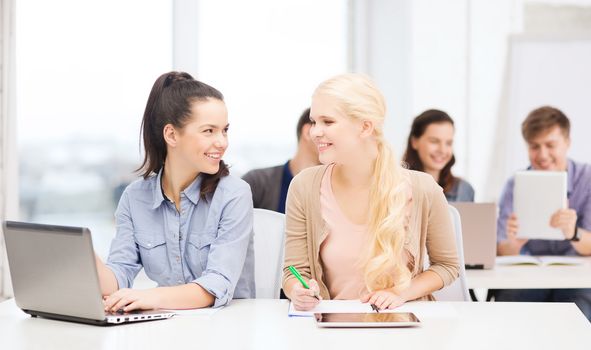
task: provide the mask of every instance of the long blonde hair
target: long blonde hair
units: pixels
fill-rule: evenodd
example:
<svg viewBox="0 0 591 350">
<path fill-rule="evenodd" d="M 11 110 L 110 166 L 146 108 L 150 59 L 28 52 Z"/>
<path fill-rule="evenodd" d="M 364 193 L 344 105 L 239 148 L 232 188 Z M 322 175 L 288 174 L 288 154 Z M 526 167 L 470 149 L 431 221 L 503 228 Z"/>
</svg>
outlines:
<svg viewBox="0 0 591 350">
<path fill-rule="evenodd" d="M 336 100 L 338 104 L 337 108 L 344 116 L 359 120 L 369 120 L 373 122 L 374 128 L 374 136 L 377 142 L 378 154 L 375 161 L 369 195 L 369 212 L 368 231 L 371 237 L 365 253 L 361 258 L 360 263 L 363 268 L 366 287 L 371 291 L 394 287 L 398 290 L 406 288 L 410 284 L 411 273 L 407 265 L 407 253 L 404 247 L 406 235 L 406 211 L 408 202 L 409 184 L 406 173 L 396 159 L 392 149 L 384 138 L 383 127 L 386 111 L 385 98 L 370 79 L 364 75 L 350 73 L 336 76 L 321 83 L 317 88 L 314 95 L 325 95 L 330 96 Z"/>
</svg>

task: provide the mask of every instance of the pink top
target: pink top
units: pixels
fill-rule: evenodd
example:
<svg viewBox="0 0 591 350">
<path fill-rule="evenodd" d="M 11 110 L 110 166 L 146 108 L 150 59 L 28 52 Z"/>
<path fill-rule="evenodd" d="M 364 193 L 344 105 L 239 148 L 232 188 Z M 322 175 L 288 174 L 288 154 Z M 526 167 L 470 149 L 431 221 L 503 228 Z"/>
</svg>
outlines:
<svg viewBox="0 0 591 350">
<path fill-rule="evenodd" d="M 341 210 L 336 200 L 332 189 L 331 180 L 334 164 L 331 164 L 323 176 L 320 188 L 320 198 L 321 214 L 326 224 L 327 236 L 320 248 L 320 258 L 322 262 L 324 277 L 331 299 L 358 299 L 368 292 L 363 277 L 363 272 L 359 263 L 360 256 L 359 254 L 366 243 L 367 235 L 367 226 L 351 223 Z"/>
</svg>

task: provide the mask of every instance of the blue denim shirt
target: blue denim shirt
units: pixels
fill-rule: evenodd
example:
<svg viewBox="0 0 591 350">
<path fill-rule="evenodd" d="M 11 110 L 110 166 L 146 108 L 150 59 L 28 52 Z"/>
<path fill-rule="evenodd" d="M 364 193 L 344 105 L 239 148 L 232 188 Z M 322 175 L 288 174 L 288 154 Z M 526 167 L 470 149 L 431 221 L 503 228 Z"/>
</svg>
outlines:
<svg viewBox="0 0 591 350">
<path fill-rule="evenodd" d="M 460 178 L 456 183 L 450 192 L 444 194 L 448 202 L 474 202 L 474 198 L 475 194 L 473 187 L 467 181 Z"/>
<path fill-rule="evenodd" d="M 112 242 L 107 265 L 114 273 L 120 288 L 129 288 L 143 266 L 148 277 L 160 286 L 172 286 L 196 282 L 215 297 L 214 307 L 225 305 L 233 298 L 255 298 L 253 235 L 253 213 L 252 194 L 247 183 L 231 175 L 222 177 L 214 194 L 200 199 L 201 175 L 180 194 L 180 213 L 173 203 L 165 198 L 161 189 L 161 172 L 156 176 L 138 180 L 129 185 L 122 195 L 115 215 L 117 228 L 116 236 Z"/>
<path fill-rule="evenodd" d="M 582 163 L 575 162 L 569 159 L 567 166 L 567 188 L 568 206 L 576 211 L 577 215 L 577 226 L 587 230 L 591 230 L 591 165 Z M 522 247 L 521 254 L 528 255 L 565 255 L 574 256 L 578 255 L 570 241 L 531 239 Z M 503 241 L 507 238 L 506 233 L 506 221 L 513 211 L 513 200 L 514 176 L 508 180 L 505 186 L 499 204 L 499 215 L 497 223 L 497 242 Z"/>
</svg>

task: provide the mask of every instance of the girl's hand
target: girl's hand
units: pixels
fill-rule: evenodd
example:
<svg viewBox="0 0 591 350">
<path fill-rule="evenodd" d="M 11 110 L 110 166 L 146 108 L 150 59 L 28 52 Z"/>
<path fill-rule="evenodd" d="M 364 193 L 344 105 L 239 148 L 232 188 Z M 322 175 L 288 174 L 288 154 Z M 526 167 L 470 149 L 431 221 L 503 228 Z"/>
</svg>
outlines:
<svg viewBox="0 0 591 350">
<path fill-rule="evenodd" d="M 290 297 L 291 301 L 294 305 L 295 309 L 299 311 L 308 311 L 314 308 L 319 302 L 321 298 L 319 294 L 319 288 L 318 284 L 315 280 L 311 279 L 308 283 L 310 289 L 304 288 L 299 282 L 293 286 Z"/>
<path fill-rule="evenodd" d="M 158 289 L 154 288 L 145 290 L 138 290 L 123 288 L 105 298 L 104 303 L 106 312 L 116 312 L 121 309 L 125 312 L 127 312 L 138 309 L 145 310 L 155 309 L 159 308 L 160 300 Z"/>
<path fill-rule="evenodd" d="M 390 289 L 385 289 L 372 292 L 367 294 L 361 298 L 361 302 L 365 303 L 369 303 L 377 306 L 380 310 L 389 309 L 393 309 L 400 306 L 406 302 L 404 298 Z"/>
</svg>

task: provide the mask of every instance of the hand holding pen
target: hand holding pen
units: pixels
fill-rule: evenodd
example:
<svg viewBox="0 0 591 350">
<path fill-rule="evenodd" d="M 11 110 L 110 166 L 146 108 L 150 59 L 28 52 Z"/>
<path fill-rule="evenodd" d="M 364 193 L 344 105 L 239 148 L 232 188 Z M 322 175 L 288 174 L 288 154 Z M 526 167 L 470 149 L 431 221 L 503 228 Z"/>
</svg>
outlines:
<svg viewBox="0 0 591 350">
<path fill-rule="evenodd" d="M 289 266 L 288 268 L 292 275 L 298 279 L 299 283 L 295 283 L 292 288 L 289 296 L 296 310 L 303 311 L 307 311 L 312 309 L 318 304 L 321 299 L 319 292 L 319 288 L 318 284 L 315 280 L 311 279 L 307 283 L 300 274 L 293 266 Z"/>
<path fill-rule="evenodd" d="M 370 304 L 371 308 L 377 313 L 379 313 L 379 307 L 378 307 L 374 304 Z"/>
<path fill-rule="evenodd" d="M 402 296 L 394 292 L 393 289 L 385 289 L 371 292 L 362 297 L 360 300 L 363 303 L 369 303 L 374 311 L 379 312 L 378 310 L 393 309 L 405 303 L 406 301 Z"/>
</svg>

